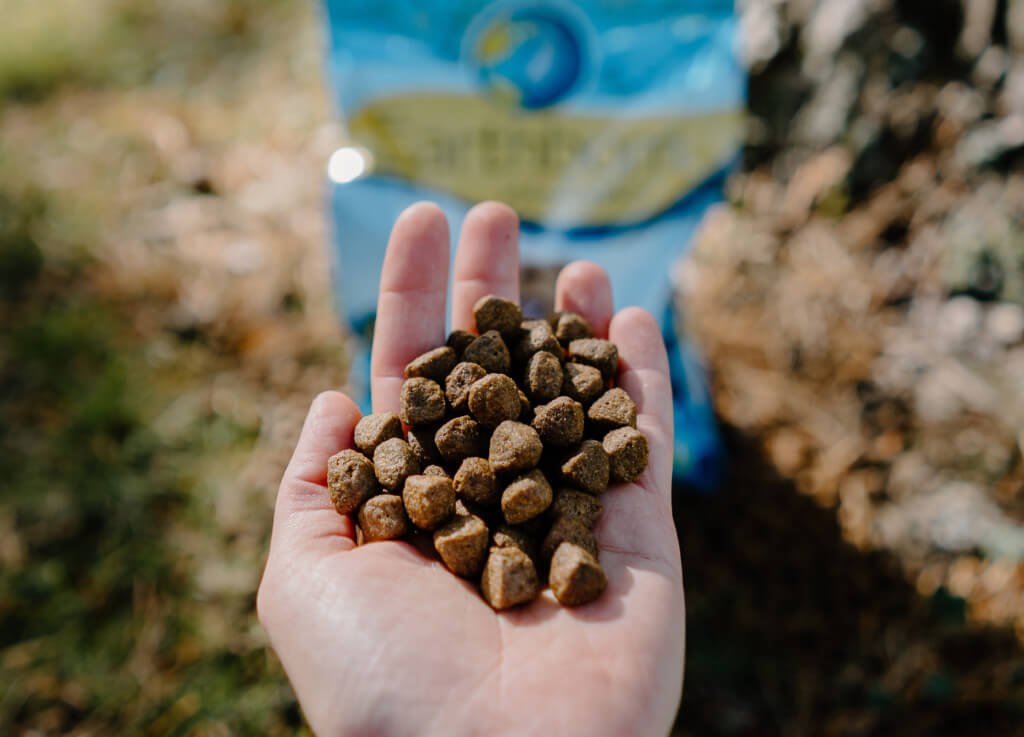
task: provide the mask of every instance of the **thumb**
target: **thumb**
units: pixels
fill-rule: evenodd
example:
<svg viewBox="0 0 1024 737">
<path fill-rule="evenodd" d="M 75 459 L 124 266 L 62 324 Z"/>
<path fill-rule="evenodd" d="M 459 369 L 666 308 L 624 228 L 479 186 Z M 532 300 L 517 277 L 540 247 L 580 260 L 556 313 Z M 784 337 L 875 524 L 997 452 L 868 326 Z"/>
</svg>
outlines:
<svg viewBox="0 0 1024 737">
<path fill-rule="evenodd" d="M 355 528 L 350 516 L 338 514 L 333 505 L 326 485 L 328 459 L 336 453 L 352 447 L 354 427 L 361 417 L 360 411 L 351 399 L 339 392 L 329 391 L 320 394 L 313 400 L 293 455 L 285 471 L 276 500 L 270 551 L 271 558 L 284 553 L 313 553 L 319 556 L 350 549 L 355 546 Z"/>
</svg>

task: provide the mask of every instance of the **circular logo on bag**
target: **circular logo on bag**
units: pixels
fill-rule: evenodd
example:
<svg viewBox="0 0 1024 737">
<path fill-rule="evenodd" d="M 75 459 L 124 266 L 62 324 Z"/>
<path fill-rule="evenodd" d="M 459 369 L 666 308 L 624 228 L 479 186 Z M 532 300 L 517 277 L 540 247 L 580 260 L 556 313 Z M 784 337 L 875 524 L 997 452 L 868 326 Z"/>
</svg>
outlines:
<svg viewBox="0 0 1024 737">
<path fill-rule="evenodd" d="M 556 4 L 511 6 L 502 3 L 487 9 L 470 24 L 465 40 L 463 56 L 475 71 L 479 81 L 492 97 L 506 104 L 528 109 L 544 108 L 563 100 L 577 90 L 585 76 L 587 61 L 584 21 L 569 8 Z"/>
</svg>

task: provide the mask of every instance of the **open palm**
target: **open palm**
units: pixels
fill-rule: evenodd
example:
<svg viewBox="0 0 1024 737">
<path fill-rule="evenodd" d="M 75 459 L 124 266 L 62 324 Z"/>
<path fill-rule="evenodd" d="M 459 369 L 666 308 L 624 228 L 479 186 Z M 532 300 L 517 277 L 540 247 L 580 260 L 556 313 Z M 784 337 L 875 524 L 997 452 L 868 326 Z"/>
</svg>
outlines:
<svg viewBox="0 0 1024 737">
<path fill-rule="evenodd" d="M 557 280 L 556 307 L 583 313 L 598 334 L 617 343 L 621 357 L 618 383 L 634 398 L 639 410 L 638 427 L 650 440 L 650 465 L 636 483 L 612 487 L 603 495 L 604 513 L 595 530 L 609 587 L 597 601 L 578 608 L 562 608 L 548 592 L 532 603 L 496 614 L 471 586 L 407 542 L 389 541 L 356 547 L 352 520 L 335 513 L 326 488 L 327 459 L 352 444 L 353 429 L 361 414 L 351 400 L 339 392 L 326 392 L 315 399 L 278 494 L 269 559 L 258 596 L 258 612 L 314 731 L 320 736 L 463 735 L 666 735 L 675 714 L 682 686 L 684 611 L 680 556 L 671 514 L 671 394 L 666 356 L 657 324 L 647 312 L 632 307 L 613 316 L 608 276 L 596 265 L 579 261 L 566 267 Z M 406 362 L 444 341 L 450 233 L 438 207 L 419 203 L 402 214 L 393 229 L 382 274 L 371 371 L 374 411 L 396 411 Z M 471 330 L 473 303 L 491 293 L 519 301 L 518 223 L 512 210 L 493 202 L 474 207 L 465 221 L 455 262 L 452 289 L 452 326 Z"/>
</svg>

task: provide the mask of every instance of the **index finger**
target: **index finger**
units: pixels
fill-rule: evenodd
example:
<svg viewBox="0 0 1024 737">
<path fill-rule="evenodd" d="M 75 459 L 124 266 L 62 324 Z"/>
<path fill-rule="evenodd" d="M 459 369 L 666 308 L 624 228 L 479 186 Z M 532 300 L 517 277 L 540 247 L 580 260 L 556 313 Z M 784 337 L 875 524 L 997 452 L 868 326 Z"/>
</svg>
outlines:
<svg viewBox="0 0 1024 737">
<path fill-rule="evenodd" d="M 423 202 L 411 206 L 400 215 L 392 230 L 382 270 L 371 361 L 371 389 L 374 412 L 397 412 L 401 386 L 405 379 L 404 368 L 413 358 L 444 343 L 445 312 L 449 257 L 449 229 L 443 212 L 436 204 Z"/>
</svg>

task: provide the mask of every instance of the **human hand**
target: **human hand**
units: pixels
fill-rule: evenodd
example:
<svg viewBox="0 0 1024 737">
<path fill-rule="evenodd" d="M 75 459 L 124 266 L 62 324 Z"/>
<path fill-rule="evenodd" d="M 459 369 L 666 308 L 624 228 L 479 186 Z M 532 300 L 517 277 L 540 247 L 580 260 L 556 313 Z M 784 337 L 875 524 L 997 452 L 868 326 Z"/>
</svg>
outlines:
<svg viewBox="0 0 1024 737">
<path fill-rule="evenodd" d="M 670 729 L 681 694 L 684 647 L 684 606 L 679 549 L 671 513 L 672 408 L 667 359 L 658 325 L 648 312 L 632 307 L 612 316 L 612 294 L 606 273 L 594 264 L 575 261 L 560 272 L 555 306 L 584 314 L 599 335 L 617 343 L 621 356 L 618 382 L 638 404 L 638 426 L 650 442 L 650 465 L 635 483 L 612 486 L 602 497 L 604 512 L 595 530 L 609 586 L 598 600 L 578 608 L 561 607 L 547 591 L 531 604 L 495 613 L 470 584 L 405 542 L 387 541 L 356 547 L 354 521 L 335 512 L 326 487 L 327 458 L 351 445 L 359 410 L 346 395 L 328 391 L 315 398 L 277 496 L 269 558 L 258 595 L 258 613 L 314 732 L 320 736 L 509 735 L 664 736 Z M 382 273 L 371 370 L 374 412 L 397 411 L 406 362 L 444 341 L 450 234 L 442 211 L 423 202 L 406 210 L 394 224 Z M 472 306 L 478 298 L 491 293 L 519 301 L 518 220 L 506 206 L 488 202 L 472 209 L 464 222 L 454 267 L 452 328 L 473 329 Z"/>
</svg>

